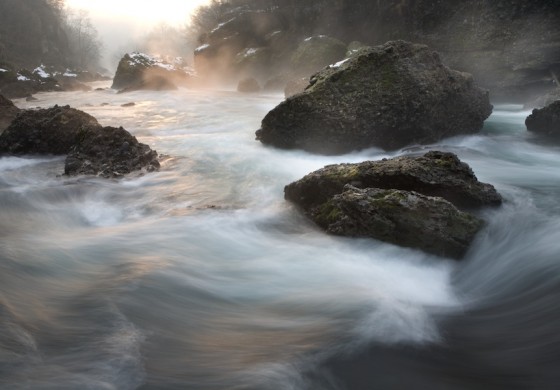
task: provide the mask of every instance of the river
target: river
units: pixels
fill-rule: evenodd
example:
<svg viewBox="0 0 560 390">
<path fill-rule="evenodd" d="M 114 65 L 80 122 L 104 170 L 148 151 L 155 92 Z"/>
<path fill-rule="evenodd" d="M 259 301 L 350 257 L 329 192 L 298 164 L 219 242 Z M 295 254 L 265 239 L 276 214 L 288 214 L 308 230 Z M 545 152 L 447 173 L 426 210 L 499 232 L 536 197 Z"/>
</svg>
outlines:
<svg viewBox="0 0 560 390">
<path fill-rule="evenodd" d="M 540 141 L 525 130 L 524 120 L 528 113 L 518 106 L 498 105 L 480 135 L 450 138 L 436 145 L 407 148 L 391 154 L 374 148 L 333 158 L 265 147 L 253 139 L 264 115 L 283 99 L 279 94 L 245 95 L 230 91 L 135 92 L 119 95 L 107 89 L 89 92 L 42 93 L 35 102 L 15 101 L 20 108 L 70 105 L 94 115 L 104 126 L 122 126 L 162 155 L 161 171 L 117 180 L 62 176 L 64 157 L 0 158 L 0 387 L 8 389 L 212 389 L 261 390 L 346 389 L 557 389 L 560 375 L 560 147 Z M 349 239 L 325 235 L 283 199 L 283 186 L 326 164 L 385 158 L 435 149 L 453 152 L 472 167 L 480 181 L 492 183 L 506 200 L 502 208 L 480 211 L 488 222 L 464 260 L 458 262 L 368 239 Z M 134 107 L 119 106 L 134 101 Z"/>
</svg>

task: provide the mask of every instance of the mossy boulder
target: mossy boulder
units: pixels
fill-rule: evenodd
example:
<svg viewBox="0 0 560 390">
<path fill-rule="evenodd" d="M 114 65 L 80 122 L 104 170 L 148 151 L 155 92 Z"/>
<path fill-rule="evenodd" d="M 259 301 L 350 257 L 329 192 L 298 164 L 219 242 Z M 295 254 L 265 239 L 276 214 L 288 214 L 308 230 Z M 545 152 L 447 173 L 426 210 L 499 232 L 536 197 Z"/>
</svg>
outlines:
<svg viewBox="0 0 560 390">
<path fill-rule="evenodd" d="M 355 237 L 368 237 L 402 246 L 421 249 L 429 253 L 444 257 L 463 258 L 476 234 L 483 225 L 483 221 L 469 214 L 459 210 L 449 202 L 440 197 L 429 197 L 413 191 L 369 188 L 361 189 L 346 184 L 341 192 L 319 207 L 312 209 L 309 217 L 330 234 Z"/>
<path fill-rule="evenodd" d="M 307 175 L 303 178 L 285 187 L 285 197 L 306 209 L 325 202 L 331 197 L 340 192 L 347 183 L 360 188 L 376 188 L 389 189 L 394 188 L 409 191 L 415 191 L 425 195 L 441 197 L 461 208 L 466 209 L 487 206 L 501 205 L 502 198 L 492 185 L 478 181 L 472 169 L 465 163 L 460 161 L 456 154 L 437 151 L 431 151 L 421 156 L 404 156 L 376 161 L 369 161 L 353 164 L 345 164 L 329 165 Z"/>
<path fill-rule="evenodd" d="M 344 43 L 337 39 L 323 35 L 308 37 L 301 42 L 293 54 L 291 60 L 292 71 L 303 76 L 308 76 L 331 64 L 338 62 L 345 57 L 347 47 Z"/>
<path fill-rule="evenodd" d="M 302 149 L 319 154 L 340 154 L 371 147 L 378 147 L 388 150 L 395 150 L 411 144 L 423 144 L 437 142 L 443 138 L 457 135 L 478 133 L 492 110 L 487 91 L 478 88 L 470 75 L 449 69 L 441 61 L 437 53 L 422 45 L 401 41 L 392 41 L 380 46 L 361 49 L 351 57 L 327 68 L 314 75 L 304 92 L 288 98 L 266 115 L 256 138 L 263 143 L 286 149 Z"/>
<path fill-rule="evenodd" d="M 542 109 L 534 109 L 531 114 L 526 119 L 525 123 L 528 130 L 529 131 L 544 137 L 551 138 L 560 139 L 560 100 L 556 100 Z"/>
<path fill-rule="evenodd" d="M 492 185 L 479 182 L 470 167 L 458 159 L 455 154 L 436 151 L 431 151 L 422 156 L 405 156 L 377 161 L 366 161 L 361 163 L 330 165 L 309 174 L 297 181 L 286 186 L 284 190 L 285 198 L 299 206 L 306 215 L 329 233 L 348 236 L 370 237 L 395 244 L 422 249 L 430 253 L 456 258 L 463 256 L 476 233 L 482 226 L 482 221 L 468 213 L 479 207 L 501 205 L 502 198 Z"/>
</svg>

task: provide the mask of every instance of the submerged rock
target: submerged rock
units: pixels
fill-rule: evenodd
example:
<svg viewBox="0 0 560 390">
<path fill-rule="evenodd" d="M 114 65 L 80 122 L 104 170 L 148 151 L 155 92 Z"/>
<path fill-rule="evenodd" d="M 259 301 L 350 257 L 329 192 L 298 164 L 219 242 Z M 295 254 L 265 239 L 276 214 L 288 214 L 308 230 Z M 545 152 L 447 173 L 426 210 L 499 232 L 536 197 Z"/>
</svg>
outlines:
<svg viewBox="0 0 560 390">
<path fill-rule="evenodd" d="M 440 197 L 430 197 L 414 192 L 391 189 L 380 189 L 372 188 L 360 189 L 346 184 L 341 193 L 334 196 L 328 201 L 310 212 L 311 219 L 328 232 L 337 235 L 356 237 L 368 237 L 403 246 L 421 249 L 429 253 L 445 257 L 460 258 L 465 254 L 476 234 L 483 225 L 482 221 L 467 213 L 460 211 L 450 203 Z"/>
<path fill-rule="evenodd" d="M 70 151 L 65 162 L 65 175 L 98 175 L 104 177 L 118 177 L 139 170 L 144 169 L 149 172 L 159 169 L 158 154 L 147 145 L 140 143 L 136 138 L 123 128 L 105 127 L 89 129 L 83 132 L 78 142 Z"/>
<path fill-rule="evenodd" d="M 488 92 L 477 87 L 470 75 L 449 69 L 443 65 L 437 53 L 425 46 L 401 41 L 393 41 L 381 46 L 361 49 L 350 58 L 324 69 L 312 77 L 310 84 L 304 92 L 288 98 L 265 116 L 256 138 L 266 144 L 289 149 L 296 148 L 323 154 L 338 154 L 375 146 L 390 150 L 417 143 L 431 143 L 450 136 L 476 133 L 482 128 L 484 120 L 491 114 L 492 108 L 489 102 Z"/>
<path fill-rule="evenodd" d="M 11 124 L 13 120 L 21 110 L 14 105 L 12 101 L 8 99 L 1 95 L 0 96 L 0 134 Z"/>
<path fill-rule="evenodd" d="M 0 154 L 22 155 L 27 154 L 49 154 L 56 155 L 67 154 L 72 146 L 76 144 L 78 140 L 85 130 L 102 127 L 93 116 L 68 106 L 56 106 L 47 109 L 29 110 L 22 111 L 12 122 L 0 137 Z"/>
<path fill-rule="evenodd" d="M 553 138 L 560 138 L 560 100 L 558 100 L 541 109 L 534 109 L 531 114 L 526 119 L 525 123 L 528 130 L 542 136 Z"/>
<path fill-rule="evenodd" d="M 326 166 L 285 187 L 285 198 L 301 207 L 310 218 L 329 233 L 352 236 L 365 236 L 409 247 L 420 248 L 430 253 L 457 258 L 463 255 L 482 224 L 480 220 L 460 210 L 484 206 L 497 206 L 503 200 L 492 185 L 479 182 L 469 166 L 458 159 L 456 155 L 432 150 L 421 157 L 405 156 L 377 161 L 370 161 L 354 164 L 342 164 Z"/>
</svg>

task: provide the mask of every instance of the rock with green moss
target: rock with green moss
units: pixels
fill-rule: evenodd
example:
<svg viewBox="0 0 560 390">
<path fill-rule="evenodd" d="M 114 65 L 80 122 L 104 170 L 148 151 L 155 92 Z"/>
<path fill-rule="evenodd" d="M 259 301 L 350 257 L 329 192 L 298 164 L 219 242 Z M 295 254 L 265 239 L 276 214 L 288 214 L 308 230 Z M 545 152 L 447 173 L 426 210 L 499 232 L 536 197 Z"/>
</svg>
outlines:
<svg viewBox="0 0 560 390">
<path fill-rule="evenodd" d="M 475 235 L 482 225 L 481 221 L 465 211 L 485 206 L 496 206 L 502 203 L 502 198 L 492 185 L 479 182 L 470 167 L 458 159 L 455 154 L 436 151 L 432 151 L 420 156 L 405 156 L 377 161 L 366 161 L 361 163 L 330 165 L 309 174 L 285 187 L 285 198 L 302 208 L 303 212 L 329 233 L 348 236 L 370 237 L 396 244 L 421 249 L 437 255 L 459 258 L 464 254 Z"/>
<path fill-rule="evenodd" d="M 431 254 L 458 259 L 464 256 L 476 234 L 484 224 L 480 219 L 459 210 L 449 202 L 439 197 L 429 197 L 413 191 L 369 188 L 361 189 L 346 184 L 341 192 L 319 207 L 313 208 L 309 214 L 310 218 L 330 234 L 355 237 L 368 237 L 402 246 L 421 249 Z"/>
<path fill-rule="evenodd" d="M 353 164 L 346 164 L 330 165 L 320 169 L 285 187 L 285 198 L 307 209 L 323 203 L 336 194 L 340 193 L 345 185 L 350 184 L 359 188 L 368 188 L 397 189 L 418 192 L 428 196 L 436 196 L 441 197 L 463 209 L 470 209 L 478 207 L 501 205 L 502 199 L 500 195 L 491 184 L 483 183 L 478 180 L 469 165 L 460 161 L 456 154 L 437 151 L 431 151 L 421 156 L 404 156 L 376 161 L 369 161 Z"/>
<path fill-rule="evenodd" d="M 470 75 L 449 69 L 441 61 L 437 53 L 422 45 L 401 41 L 392 41 L 380 46 L 361 49 L 350 58 L 336 63 L 311 77 L 310 86 L 302 93 L 288 98 L 266 115 L 256 138 L 263 143 L 286 149 L 302 149 L 319 154 L 340 154 L 371 147 L 393 150 L 412 144 L 432 143 L 451 136 L 477 133 L 492 110 L 487 91 L 478 88 Z"/>
</svg>

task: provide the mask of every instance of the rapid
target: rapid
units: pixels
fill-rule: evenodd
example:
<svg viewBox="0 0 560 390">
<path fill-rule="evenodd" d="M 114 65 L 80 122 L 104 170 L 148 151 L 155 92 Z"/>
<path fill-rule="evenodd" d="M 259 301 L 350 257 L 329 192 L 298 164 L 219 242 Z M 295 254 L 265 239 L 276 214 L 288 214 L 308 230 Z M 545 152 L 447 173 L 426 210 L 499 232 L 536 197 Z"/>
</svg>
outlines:
<svg viewBox="0 0 560 390">
<path fill-rule="evenodd" d="M 542 142 L 526 131 L 523 120 L 529 114 L 519 106 L 497 105 L 480 134 L 447 139 L 435 145 L 412 147 L 390 153 L 374 149 L 333 157 L 265 147 L 253 139 L 264 115 L 284 98 L 278 94 L 245 95 L 230 91 L 188 90 L 119 94 L 107 89 L 90 92 L 42 93 L 35 102 L 14 101 L 21 108 L 68 104 L 95 116 L 103 126 L 122 126 L 161 154 L 161 171 L 114 180 L 91 177 L 63 177 L 64 157 L 0 157 L 0 389 L 271 389 L 554 389 L 560 376 L 560 146 Z M 435 149 L 453 152 L 472 167 L 479 180 L 493 184 L 506 200 L 501 208 L 480 211 L 487 223 L 464 260 L 458 262 L 368 239 L 339 238 L 324 234 L 283 198 L 283 186 L 327 164 L 385 158 Z M 133 108 L 120 106 L 135 101 Z"/>
</svg>

